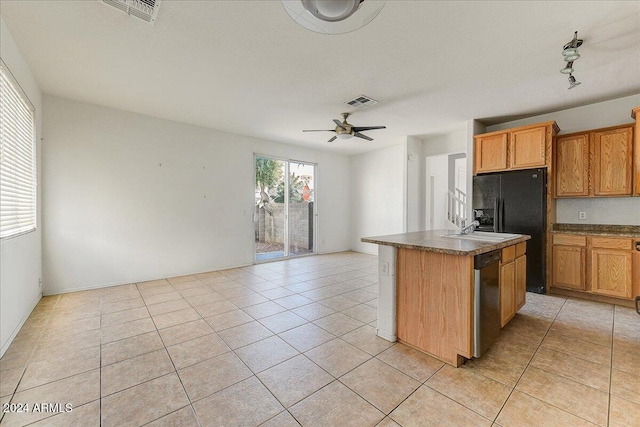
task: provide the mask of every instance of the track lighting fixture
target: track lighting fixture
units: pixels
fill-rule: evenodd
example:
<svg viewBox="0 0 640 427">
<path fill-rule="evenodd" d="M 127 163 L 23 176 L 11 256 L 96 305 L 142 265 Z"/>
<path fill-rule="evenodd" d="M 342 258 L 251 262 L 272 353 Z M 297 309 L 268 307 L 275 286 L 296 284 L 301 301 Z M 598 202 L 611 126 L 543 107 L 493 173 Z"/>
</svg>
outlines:
<svg viewBox="0 0 640 427">
<path fill-rule="evenodd" d="M 571 89 L 581 84 L 581 82 L 576 81 L 575 77 L 572 75 L 570 75 L 568 79 L 570 85 L 568 89 Z"/>
<path fill-rule="evenodd" d="M 564 45 L 562 53 L 564 61 L 567 63 L 564 68 L 559 71 L 564 74 L 569 74 L 569 81 L 570 85 L 568 89 L 571 89 L 582 83 L 576 81 L 575 77 L 572 75 L 574 71 L 573 65 L 574 61 L 580 58 L 580 54 L 578 52 L 578 48 L 583 44 L 583 40 L 577 38 L 577 31 L 576 31 L 572 40 Z"/>
</svg>

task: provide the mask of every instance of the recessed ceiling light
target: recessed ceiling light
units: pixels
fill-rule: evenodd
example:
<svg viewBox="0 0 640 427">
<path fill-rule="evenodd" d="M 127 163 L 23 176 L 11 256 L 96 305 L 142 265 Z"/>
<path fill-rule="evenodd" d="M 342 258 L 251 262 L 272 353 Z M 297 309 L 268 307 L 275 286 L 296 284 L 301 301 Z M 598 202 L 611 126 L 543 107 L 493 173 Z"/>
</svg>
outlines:
<svg viewBox="0 0 640 427">
<path fill-rule="evenodd" d="M 281 0 L 285 10 L 293 20 L 301 26 L 314 32 L 325 34 L 341 34 L 351 32 L 363 27 L 372 21 L 379 13 L 385 5 L 386 1 L 360 0 Z"/>
</svg>

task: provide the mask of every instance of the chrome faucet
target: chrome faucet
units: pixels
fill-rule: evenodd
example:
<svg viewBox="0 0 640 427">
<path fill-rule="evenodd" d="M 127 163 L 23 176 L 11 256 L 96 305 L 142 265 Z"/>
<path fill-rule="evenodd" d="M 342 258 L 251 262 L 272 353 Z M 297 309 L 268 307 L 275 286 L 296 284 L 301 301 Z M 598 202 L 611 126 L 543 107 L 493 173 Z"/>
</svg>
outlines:
<svg viewBox="0 0 640 427">
<path fill-rule="evenodd" d="M 476 220 L 467 226 L 465 226 L 466 221 L 462 220 L 461 224 L 460 233 L 462 235 L 467 235 L 472 233 L 475 229 L 475 227 L 480 225 L 479 221 Z"/>
</svg>

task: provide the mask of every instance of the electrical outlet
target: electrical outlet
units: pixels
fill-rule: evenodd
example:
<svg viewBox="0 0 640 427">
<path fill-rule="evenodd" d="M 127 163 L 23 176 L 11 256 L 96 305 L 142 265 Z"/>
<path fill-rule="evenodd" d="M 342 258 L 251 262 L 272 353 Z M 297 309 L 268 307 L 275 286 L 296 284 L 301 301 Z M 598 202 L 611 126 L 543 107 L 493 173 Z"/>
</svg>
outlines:
<svg viewBox="0 0 640 427">
<path fill-rule="evenodd" d="M 587 213 L 583 211 L 582 211 L 580 212 L 579 213 L 579 220 L 586 220 L 587 218 Z"/>
<path fill-rule="evenodd" d="M 39 289 L 43 288 L 42 287 L 42 280 L 40 277 L 38 281 L 39 283 Z"/>
<path fill-rule="evenodd" d="M 383 276 L 388 276 L 389 274 L 389 262 L 385 261 L 381 261 L 383 262 L 380 262 L 380 275 Z"/>
</svg>

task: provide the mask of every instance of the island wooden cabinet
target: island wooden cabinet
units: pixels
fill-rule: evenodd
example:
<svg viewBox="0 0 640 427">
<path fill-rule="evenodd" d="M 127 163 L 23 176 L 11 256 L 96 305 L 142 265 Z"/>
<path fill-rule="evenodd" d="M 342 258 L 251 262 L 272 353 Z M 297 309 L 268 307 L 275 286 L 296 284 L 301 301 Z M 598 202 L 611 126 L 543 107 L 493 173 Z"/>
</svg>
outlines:
<svg viewBox="0 0 640 427">
<path fill-rule="evenodd" d="M 556 141 L 555 152 L 555 193 L 556 197 L 585 197 L 630 196 L 633 192 L 633 154 L 634 148 L 633 129 L 632 124 L 558 136 Z"/>
<path fill-rule="evenodd" d="M 521 243 L 502 249 L 500 265 L 500 309 L 501 327 L 503 327 L 514 317 L 516 313 L 526 302 L 526 243 Z"/>
<path fill-rule="evenodd" d="M 474 136 L 474 174 L 512 170 L 526 169 L 549 166 L 551 157 L 552 138 L 560 131 L 555 122 L 545 122 L 532 125 L 492 132 Z"/>
<path fill-rule="evenodd" d="M 590 294 L 629 300 L 640 294 L 640 283 L 634 286 L 634 276 L 640 276 L 640 257 L 635 249 L 635 245 L 640 243 L 631 238 L 621 237 L 586 236 L 566 234 L 553 234 L 553 262 L 552 287 Z M 637 260 L 634 268 L 634 256 Z"/>
</svg>

